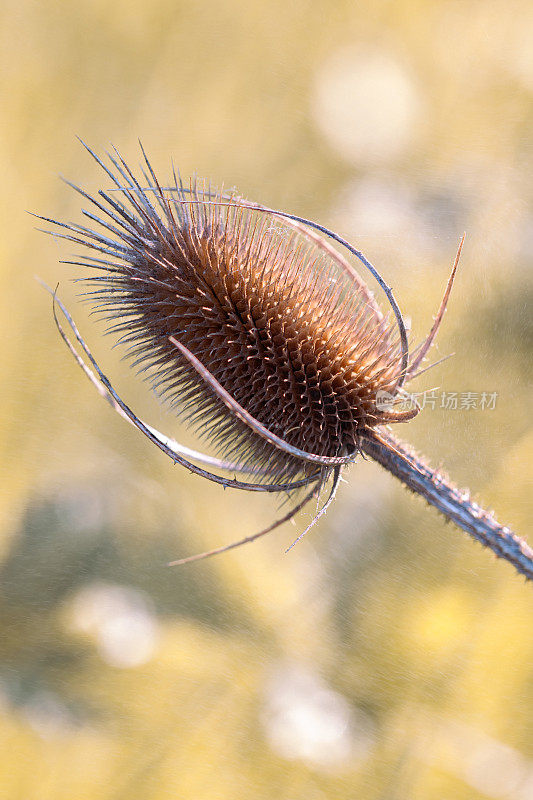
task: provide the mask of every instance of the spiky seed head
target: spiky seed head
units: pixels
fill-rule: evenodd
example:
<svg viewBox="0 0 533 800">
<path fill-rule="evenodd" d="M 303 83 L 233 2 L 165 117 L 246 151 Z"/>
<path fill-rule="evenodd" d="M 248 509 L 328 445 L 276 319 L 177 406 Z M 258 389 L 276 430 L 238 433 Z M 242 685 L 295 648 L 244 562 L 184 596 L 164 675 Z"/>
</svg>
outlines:
<svg viewBox="0 0 533 800">
<path fill-rule="evenodd" d="M 87 295 L 113 322 L 110 328 L 127 347 L 134 364 L 145 373 L 158 393 L 164 398 L 226 457 L 258 471 L 257 481 L 285 480 L 312 474 L 316 467 L 274 447 L 233 415 L 169 339 L 181 342 L 243 408 L 270 431 L 298 449 L 328 457 L 357 453 L 360 434 L 384 421 L 375 401 L 382 390 L 394 394 L 401 370 L 400 348 L 392 326 L 382 315 L 363 282 L 342 268 L 342 259 L 281 218 L 254 208 L 238 197 L 212 191 L 204 184 L 191 184 L 187 189 L 174 175 L 173 186 L 162 189 L 150 167 L 138 181 L 124 161 L 111 159 L 115 169 L 103 168 L 115 182 L 115 191 L 85 197 L 98 207 L 99 214 L 85 212 L 98 227 L 94 230 L 72 224 L 70 238 L 90 248 L 92 254 L 79 262 L 99 273 L 87 280 L 98 286 Z"/>
</svg>

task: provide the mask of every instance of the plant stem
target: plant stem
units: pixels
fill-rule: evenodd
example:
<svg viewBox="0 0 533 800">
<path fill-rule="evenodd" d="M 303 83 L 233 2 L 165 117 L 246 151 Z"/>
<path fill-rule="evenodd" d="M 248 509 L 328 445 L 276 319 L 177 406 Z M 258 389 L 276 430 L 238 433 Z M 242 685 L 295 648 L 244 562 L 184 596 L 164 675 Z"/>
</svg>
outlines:
<svg viewBox="0 0 533 800">
<path fill-rule="evenodd" d="M 381 428 L 375 435 L 364 437 L 361 442 L 362 451 L 383 466 L 410 489 L 424 497 L 428 503 L 434 506 L 447 518 L 451 520 L 483 545 L 491 549 L 498 558 L 503 558 L 512 564 L 516 570 L 528 579 L 533 581 L 533 550 L 526 541 L 515 534 L 508 528 L 499 524 L 492 514 L 484 510 L 471 500 L 469 492 L 460 490 L 452 484 L 444 474 L 432 468 L 407 445 L 403 443 Z"/>
</svg>

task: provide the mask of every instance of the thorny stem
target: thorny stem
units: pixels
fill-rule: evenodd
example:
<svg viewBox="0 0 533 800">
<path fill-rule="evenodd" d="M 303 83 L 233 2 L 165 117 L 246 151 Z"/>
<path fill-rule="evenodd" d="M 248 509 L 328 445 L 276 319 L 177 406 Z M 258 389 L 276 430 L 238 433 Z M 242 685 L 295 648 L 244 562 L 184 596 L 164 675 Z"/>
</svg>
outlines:
<svg viewBox="0 0 533 800">
<path fill-rule="evenodd" d="M 503 558 L 512 564 L 516 570 L 528 579 L 533 581 L 533 549 L 523 540 L 506 527 L 500 525 L 494 517 L 471 500 L 468 492 L 460 490 L 452 484 L 446 476 L 431 467 L 407 445 L 403 443 L 381 428 L 379 433 L 361 439 L 361 447 L 364 452 L 400 480 L 405 486 L 424 497 L 428 502 L 484 546 L 492 550 L 498 558 Z"/>
</svg>

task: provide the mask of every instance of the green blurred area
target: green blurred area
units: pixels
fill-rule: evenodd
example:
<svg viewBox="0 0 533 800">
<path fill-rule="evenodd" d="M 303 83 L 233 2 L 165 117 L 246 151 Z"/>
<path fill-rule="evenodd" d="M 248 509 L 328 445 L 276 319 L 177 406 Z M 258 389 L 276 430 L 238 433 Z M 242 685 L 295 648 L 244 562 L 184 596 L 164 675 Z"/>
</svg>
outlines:
<svg viewBox="0 0 533 800">
<path fill-rule="evenodd" d="M 36 232 L 26 210 L 80 222 L 80 198 L 57 179 L 60 173 L 92 191 L 108 186 L 75 137 L 79 135 L 101 154 L 113 142 L 131 162 L 140 161 L 139 136 L 164 180 L 173 159 L 185 177 L 196 172 L 266 204 L 319 220 L 348 237 L 379 267 L 395 292 L 418 343 L 432 323 L 462 231 L 468 231 L 461 269 L 433 356 L 456 355 L 419 379 L 413 389 L 498 394 L 495 409 L 426 409 L 400 433 L 523 536 L 531 535 L 531 313 L 533 246 L 532 134 L 533 112 L 533 9 L 527 0 L 328 2 L 170 2 L 39 2 L 4 0 L 0 14 L 2 211 L 0 248 L 2 385 L 0 391 L 0 797 L 17 800 L 290 798 L 294 800 L 492 798 L 527 800 L 533 796 L 533 651 L 531 587 L 369 462 L 353 465 L 328 517 L 287 557 L 282 551 L 310 519 L 310 511 L 261 542 L 207 562 L 169 571 L 165 562 L 257 531 L 277 514 L 276 500 L 222 490 L 174 467 L 100 400 L 63 347 L 52 322 L 50 299 L 33 279 L 37 275 L 60 289 L 100 362 L 129 403 L 157 428 L 192 443 L 102 335 L 103 327 L 76 298 L 76 267 L 57 264 L 72 252 L 68 245 Z"/>
</svg>

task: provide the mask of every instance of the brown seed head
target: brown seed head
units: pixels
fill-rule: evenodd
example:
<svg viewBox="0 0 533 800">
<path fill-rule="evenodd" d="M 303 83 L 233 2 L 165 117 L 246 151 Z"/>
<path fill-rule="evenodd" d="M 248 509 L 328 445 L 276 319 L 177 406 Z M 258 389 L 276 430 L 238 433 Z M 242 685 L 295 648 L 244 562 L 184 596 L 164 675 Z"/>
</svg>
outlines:
<svg viewBox="0 0 533 800">
<path fill-rule="evenodd" d="M 386 321 L 361 278 L 343 266 L 343 257 L 330 248 L 321 247 L 304 229 L 237 198 L 215 193 L 196 183 L 186 190 L 179 179 L 164 191 L 152 171 L 143 175 L 143 189 L 124 162 L 113 161 L 118 175 L 105 168 L 121 192 L 101 193 L 98 200 L 84 194 L 107 216 L 85 215 L 107 230 L 105 234 L 77 226 L 66 226 L 77 235 L 71 238 L 97 252 L 80 262 L 99 271 L 90 281 L 99 285 L 88 297 L 116 323 L 111 328 L 128 347 L 136 365 L 146 372 L 155 389 L 162 395 L 225 455 L 244 467 L 253 466 L 261 476 L 257 480 L 282 481 L 317 474 L 317 467 L 273 446 L 232 413 L 173 342 L 179 341 L 246 412 L 279 438 L 300 450 L 328 457 L 355 455 L 361 434 L 385 420 L 376 403 L 379 391 L 394 393 L 401 373 L 401 350 L 393 327 Z"/>
</svg>

